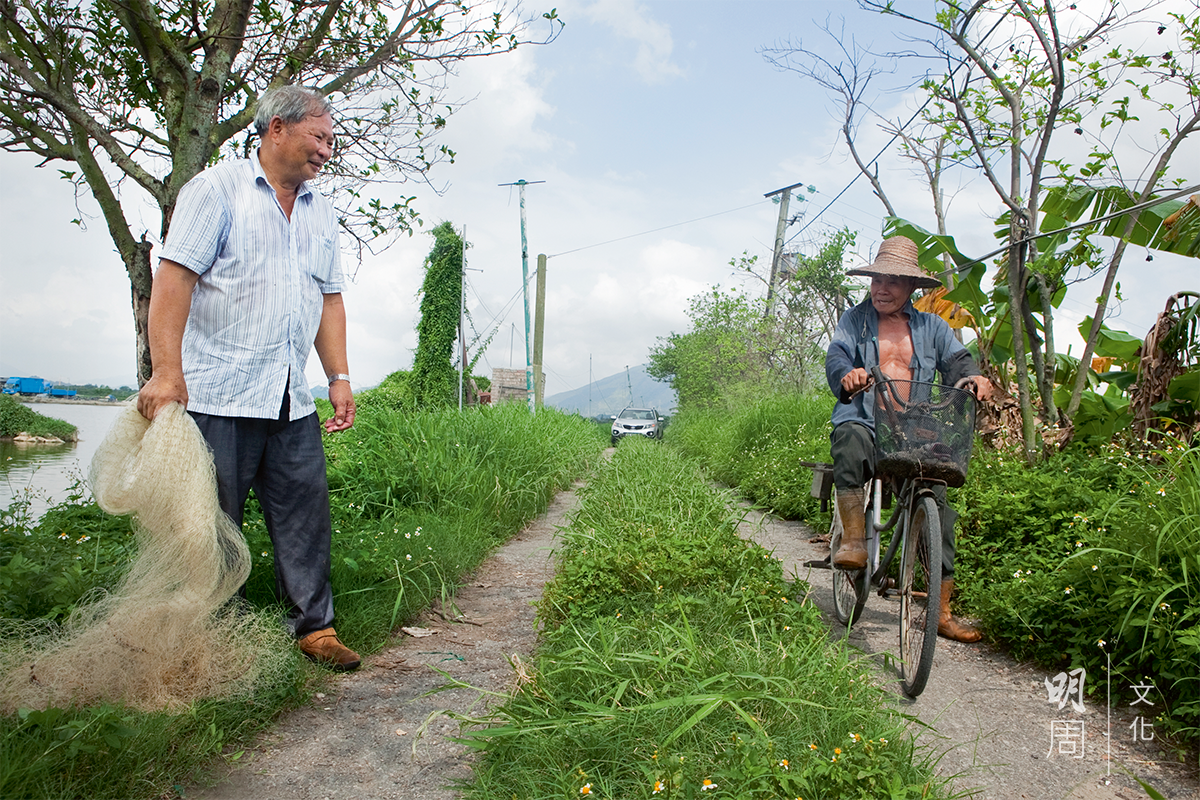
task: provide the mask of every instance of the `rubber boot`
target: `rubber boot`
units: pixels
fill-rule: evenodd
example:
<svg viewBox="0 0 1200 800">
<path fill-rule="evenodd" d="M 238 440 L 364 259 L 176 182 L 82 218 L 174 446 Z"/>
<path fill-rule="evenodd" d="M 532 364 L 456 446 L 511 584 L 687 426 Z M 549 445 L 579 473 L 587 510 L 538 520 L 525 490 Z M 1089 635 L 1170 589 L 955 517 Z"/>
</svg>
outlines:
<svg viewBox="0 0 1200 800">
<path fill-rule="evenodd" d="M 833 558 L 835 568 L 851 570 L 864 569 L 867 565 L 867 554 L 865 532 L 865 489 L 838 489 L 837 494 L 838 511 L 842 525 L 842 531 L 840 545 Z"/>
<path fill-rule="evenodd" d="M 978 642 L 981 638 L 981 631 L 963 622 L 952 615 L 950 607 L 950 598 L 954 588 L 954 579 L 944 579 L 941 586 L 940 612 L 938 626 L 938 634 L 943 637 L 960 642 L 969 643 Z"/>
</svg>

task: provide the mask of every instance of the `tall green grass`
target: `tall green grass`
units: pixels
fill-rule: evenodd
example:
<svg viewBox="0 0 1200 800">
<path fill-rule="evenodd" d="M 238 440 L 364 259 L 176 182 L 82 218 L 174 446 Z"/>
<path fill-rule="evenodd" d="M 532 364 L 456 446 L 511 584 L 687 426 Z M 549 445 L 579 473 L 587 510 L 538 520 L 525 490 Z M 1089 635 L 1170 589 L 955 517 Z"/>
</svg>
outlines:
<svg viewBox="0 0 1200 800">
<path fill-rule="evenodd" d="M 700 461 L 715 479 L 738 489 L 747 497 L 787 518 L 805 518 L 816 513 L 817 501 L 810 497 L 811 471 L 798 465 L 802 461 L 828 462 L 829 458 L 829 422 L 834 398 L 823 395 L 770 395 L 746 407 L 731 411 L 688 410 L 678 416 L 667 430 L 669 441 Z"/>
<path fill-rule="evenodd" d="M 607 443 L 589 422 L 548 410 L 533 417 L 522 407 L 415 413 L 394 411 L 367 394 L 355 428 L 326 439 L 333 520 L 333 581 L 338 631 L 349 645 L 367 654 L 382 647 L 392 630 L 437 598 L 451 598 L 460 576 L 546 507 L 556 490 L 586 472 Z M 278 683 L 258 687 L 255 696 L 201 702 L 181 713 L 143 713 L 120 707 L 32 710 L 0 719 L 0 798 L 149 798 L 176 795 L 175 786 L 200 781 L 218 758 L 237 759 L 243 746 L 284 708 L 304 700 L 325 674 L 293 653 L 290 672 Z M 0 588 L 6 589 L 5 615 L 19 618 L 2 629 L 11 636 L 22 618 L 58 620 L 88 591 L 112 585 L 131 557 L 128 520 L 109 518 L 94 505 L 75 500 L 33 521 L 18 505 L 0 512 Z M 251 500 L 243 527 L 255 564 L 245 591 L 257 613 L 279 616 L 273 596 L 272 550 L 257 504 Z M 29 598 L 7 595 L 33 588 Z"/>
<path fill-rule="evenodd" d="M 817 610 L 794 600 L 802 588 L 786 584 L 780 564 L 761 548 L 739 538 L 726 494 L 712 488 L 693 462 L 652 442 L 628 441 L 592 478 L 563 537 L 561 570 L 545 592 L 540 611 L 548 627 L 534 663 L 482 728 L 465 736 L 485 753 L 468 797 L 559 798 L 584 794 L 602 797 L 811 798 L 944 797 L 924 756 L 914 751 L 903 720 L 887 708 L 884 694 L 871 683 L 869 665 L 850 659 L 844 647 L 830 646 Z"/>
</svg>

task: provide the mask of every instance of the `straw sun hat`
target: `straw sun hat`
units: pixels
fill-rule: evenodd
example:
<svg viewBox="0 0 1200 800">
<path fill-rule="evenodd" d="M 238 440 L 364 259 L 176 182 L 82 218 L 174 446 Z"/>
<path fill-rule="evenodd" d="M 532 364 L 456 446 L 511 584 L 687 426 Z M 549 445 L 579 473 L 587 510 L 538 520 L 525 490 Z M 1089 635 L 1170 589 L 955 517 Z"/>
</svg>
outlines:
<svg viewBox="0 0 1200 800">
<path fill-rule="evenodd" d="M 885 276 L 910 277 L 916 279 L 916 288 L 935 288 L 942 285 L 938 279 L 927 273 L 919 266 L 917 245 L 910 239 L 903 236 L 896 236 L 884 240 L 880 246 L 874 262 L 870 265 L 848 270 L 846 275 Z"/>
</svg>

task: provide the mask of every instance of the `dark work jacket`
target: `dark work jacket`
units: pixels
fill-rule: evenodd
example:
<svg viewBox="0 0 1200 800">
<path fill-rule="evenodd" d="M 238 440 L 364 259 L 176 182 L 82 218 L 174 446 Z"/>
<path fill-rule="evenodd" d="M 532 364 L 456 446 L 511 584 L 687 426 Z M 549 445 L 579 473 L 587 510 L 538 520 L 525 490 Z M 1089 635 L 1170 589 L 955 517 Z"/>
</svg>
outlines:
<svg viewBox="0 0 1200 800">
<path fill-rule="evenodd" d="M 910 299 L 903 310 L 908 316 L 914 354 L 910 367 L 915 381 L 937 383 L 935 373 L 942 375 L 941 384 L 952 387 L 962 378 L 981 374 L 975 361 L 944 320 L 937 315 L 916 311 Z M 880 363 L 878 342 L 879 318 L 868 295 L 866 299 L 842 315 L 827 351 L 826 370 L 829 388 L 842 400 L 841 379 L 855 368 L 862 367 L 869 371 Z M 858 394 L 850 403 L 837 403 L 832 414 L 832 425 L 855 421 L 874 429 L 873 413 L 875 393 L 873 389 Z"/>
</svg>

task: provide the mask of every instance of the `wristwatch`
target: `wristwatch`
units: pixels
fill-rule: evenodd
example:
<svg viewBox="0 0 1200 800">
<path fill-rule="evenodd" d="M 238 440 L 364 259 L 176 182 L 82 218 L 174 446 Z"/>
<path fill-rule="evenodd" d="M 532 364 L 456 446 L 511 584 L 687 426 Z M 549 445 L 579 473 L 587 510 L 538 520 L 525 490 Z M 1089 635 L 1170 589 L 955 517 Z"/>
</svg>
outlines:
<svg viewBox="0 0 1200 800">
<path fill-rule="evenodd" d="M 350 376 L 347 374 L 335 374 L 328 377 L 328 382 L 330 386 L 335 382 L 341 380 L 348 382 L 350 381 Z"/>
</svg>

